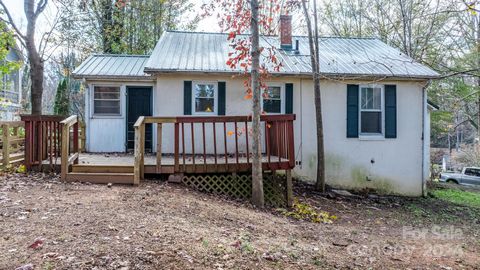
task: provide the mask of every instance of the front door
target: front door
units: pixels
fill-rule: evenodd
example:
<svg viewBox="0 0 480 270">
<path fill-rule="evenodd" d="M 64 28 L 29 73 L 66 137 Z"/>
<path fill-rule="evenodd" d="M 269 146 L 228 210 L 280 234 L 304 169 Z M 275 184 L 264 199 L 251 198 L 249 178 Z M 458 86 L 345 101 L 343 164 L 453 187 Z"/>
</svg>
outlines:
<svg viewBox="0 0 480 270">
<path fill-rule="evenodd" d="M 126 144 L 127 146 L 127 151 L 133 150 L 134 146 L 135 132 L 133 127 L 135 123 L 140 116 L 152 116 L 152 87 L 132 87 L 128 86 L 127 89 L 127 132 L 126 136 L 127 140 Z M 145 131 L 145 150 L 152 150 L 152 125 L 147 123 Z"/>
</svg>

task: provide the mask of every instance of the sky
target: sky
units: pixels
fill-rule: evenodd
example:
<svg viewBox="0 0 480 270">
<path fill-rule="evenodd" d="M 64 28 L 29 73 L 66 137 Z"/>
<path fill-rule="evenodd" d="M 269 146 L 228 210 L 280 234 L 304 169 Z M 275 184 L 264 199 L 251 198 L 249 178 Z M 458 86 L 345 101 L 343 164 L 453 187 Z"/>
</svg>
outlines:
<svg viewBox="0 0 480 270">
<path fill-rule="evenodd" d="M 25 26 L 26 20 L 25 15 L 23 9 L 23 0 L 3 0 L 5 4 L 9 10 L 17 26 L 23 29 Z M 215 17 L 210 17 L 208 18 L 203 18 L 198 24 L 196 31 L 215 32 L 219 32 L 220 29 L 216 21 Z M 195 4 L 195 11 L 193 12 L 200 14 L 201 10 L 201 5 L 207 0 L 189 0 Z M 54 17 L 56 9 L 50 0 L 49 7 L 45 13 L 46 17 Z M 43 23 L 39 23 L 40 27 L 44 26 L 44 31 L 48 30 L 49 23 L 47 18 L 44 17 L 39 19 Z"/>
</svg>

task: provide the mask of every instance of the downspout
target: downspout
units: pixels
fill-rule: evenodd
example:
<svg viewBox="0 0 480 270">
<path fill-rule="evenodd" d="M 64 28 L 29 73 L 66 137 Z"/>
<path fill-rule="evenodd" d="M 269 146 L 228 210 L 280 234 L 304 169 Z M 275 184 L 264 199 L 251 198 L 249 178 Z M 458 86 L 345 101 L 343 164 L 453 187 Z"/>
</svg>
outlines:
<svg viewBox="0 0 480 270">
<path fill-rule="evenodd" d="M 300 146 L 299 153 L 300 151 L 300 156 L 299 161 L 300 159 L 300 169 L 304 168 L 303 167 L 303 80 L 304 79 L 300 78 Z"/>
<path fill-rule="evenodd" d="M 426 151 L 429 151 L 429 147 L 425 143 L 426 128 L 426 123 L 425 119 L 427 115 L 427 91 L 426 91 L 428 87 L 431 83 L 431 80 L 428 80 L 422 89 L 422 169 L 421 173 L 422 177 L 422 196 L 425 197 L 427 196 L 427 188 L 426 184 L 427 178 L 425 172 L 426 168 L 425 167 L 427 163 L 426 159 L 427 153 Z"/>
</svg>

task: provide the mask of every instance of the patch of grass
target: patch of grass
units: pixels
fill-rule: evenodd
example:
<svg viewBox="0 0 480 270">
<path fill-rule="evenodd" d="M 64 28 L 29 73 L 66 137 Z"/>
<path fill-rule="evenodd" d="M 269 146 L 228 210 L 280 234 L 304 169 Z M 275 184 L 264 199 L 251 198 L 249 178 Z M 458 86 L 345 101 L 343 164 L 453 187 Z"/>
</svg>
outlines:
<svg viewBox="0 0 480 270">
<path fill-rule="evenodd" d="M 413 214 L 413 215 L 417 217 L 428 216 L 428 212 L 427 214 L 426 211 L 418 206 L 417 204 L 412 204 L 414 203 L 407 205 L 407 209 L 411 211 Z"/>
<path fill-rule="evenodd" d="M 282 214 L 288 217 L 291 217 L 298 220 L 304 220 L 309 221 L 315 223 L 333 223 L 333 221 L 337 220 L 337 216 L 328 213 L 324 211 L 319 211 L 321 212 L 316 211 L 313 207 L 306 203 L 301 203 L 295 198 L 291 211 L 281 210 Z"/>
<path fill-rule="evenodd" d="M 436 198 L 459 205 L 471 207 L 480 208 L 480 194 L 472 192 L 465 191 L 454 189 L 437 189 L 431 191 L 431 195 Z"/>
</svg>

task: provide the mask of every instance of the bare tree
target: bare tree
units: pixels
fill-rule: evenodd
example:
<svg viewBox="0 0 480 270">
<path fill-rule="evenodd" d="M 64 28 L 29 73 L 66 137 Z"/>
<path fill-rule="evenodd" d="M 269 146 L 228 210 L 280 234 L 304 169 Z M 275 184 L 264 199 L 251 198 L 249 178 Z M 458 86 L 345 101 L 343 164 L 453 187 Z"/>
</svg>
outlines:
<svg viewBox="0 0 480 270">
<path fill-rule="evenodd" d="M 312 72 L 314 87 L 314 98 L 316 118 L 317 151 L 317 165 L 316 184 L 315 186 L 316 190 L 324 192 L 325 190 L 325 163 L 324 140 L 321 93 L 320 82 L 319 46 L 318 23 L 318 19 L 316 1 L 313 1 L 313 12 L 314 24 L 312 25 L 309 12 L 307 5 L 306 0 L 302 0 L 302 7 L 307 26 Z"/>
<path fill-rule="evenodd" d="M 258 11 L 259 9 L 258 0 L 251 0 L 250 2 L 252 15 L 251 16 L 251 50 L 250 50 L 252 62 L 251 71 L 251 85 L 253 97 L 252 125 L 253 129 L 252 135 L 254 141 L 252 147 L 253 156 L 252 169 L 252 201 L 256 206 L 264 207 L 263 177 L 262 174 L 262 166 L 261 159 L 262 155 L 261 150 L 261 141 L 260 118 L 261 110 L 260 106 L 261 94 L 259 74 L 260 66 L 260 51 L 259 38 Z"/>
<path fill-rule="evenodd" d="M 37 2 L 34 0 L 24 0 L 24 10 L 27 20 L 27 25 L 25 33 L 24 33 L 18 28 L 13 19 L 3 0 L 0 0 L 0 4 L 7 17 L 6 19 L 2 18 L 1 19 L 9 24 L 14 29 L 19 40 L 26 50 L 30 67 L 31 91 L 31 96 L 32 114 L 38 115 L 42 113 L 42 100 L 44 76 L 44 60 L 39 52 L 35 41 L 36 25 L 38 17 L 45 9 L 48 3 L 48 0 L 40 0 Z"/>
</svg>

